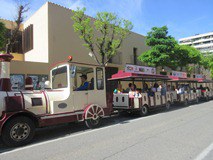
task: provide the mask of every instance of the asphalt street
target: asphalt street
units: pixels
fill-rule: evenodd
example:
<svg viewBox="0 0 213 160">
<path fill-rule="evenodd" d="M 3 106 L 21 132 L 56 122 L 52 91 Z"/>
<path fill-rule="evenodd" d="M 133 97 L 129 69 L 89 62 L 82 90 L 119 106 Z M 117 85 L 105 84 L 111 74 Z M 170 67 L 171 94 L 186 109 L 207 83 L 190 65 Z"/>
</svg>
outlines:
<svg viewBox="0 0 213 160">
<path fill-rule="evenodd" d="M 41 129 L 38 130 L 32 143 L 26 146 L 15 148 L 8 148 L 0 143 L 0 160 L 10 160 L 14 159 L 19 160 L 82 160 L 134 160 L 200 160 L 213 160 L 213 101 L 207 102 L 188 106 L 190 107 L 173 107 L 170 112 L 161 111 L 155 112 L 146 117 L 132 116 L 134 117 L 120 117 L 116 116 L 111 118 L 105 119 L 101 128 L 91 130 L 86 128 L 83 123 L 77 124 L 74 123 Z"/>
</svg>

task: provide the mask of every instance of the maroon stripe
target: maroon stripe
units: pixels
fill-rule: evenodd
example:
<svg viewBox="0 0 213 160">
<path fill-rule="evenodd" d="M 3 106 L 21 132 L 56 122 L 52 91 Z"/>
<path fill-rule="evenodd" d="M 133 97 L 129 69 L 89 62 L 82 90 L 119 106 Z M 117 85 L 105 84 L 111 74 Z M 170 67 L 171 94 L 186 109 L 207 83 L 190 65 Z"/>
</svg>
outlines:
<svg viewBox="0 0 213 160">
<path fill-rule="evenodd" d="M 54 114 L 42 114 L 38 115 L 43 117 L 44 116 L 51 116 L 65 114 L 76 113 L 78 111 L 75 111 L 71 112 L 66 112 Z M 80 111 L 85 111 L 83 110 L 77 110 Z"/>
</svg>

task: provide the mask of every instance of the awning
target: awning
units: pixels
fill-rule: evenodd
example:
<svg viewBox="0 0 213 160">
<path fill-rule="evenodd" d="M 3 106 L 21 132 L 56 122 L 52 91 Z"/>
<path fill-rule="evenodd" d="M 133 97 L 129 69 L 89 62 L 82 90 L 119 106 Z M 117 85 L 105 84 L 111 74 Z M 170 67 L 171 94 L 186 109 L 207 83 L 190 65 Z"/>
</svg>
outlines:
<svg viewBox="0 0 213 160">
<path fill-rule="evenodd" d="M 199 84 L 200 83 L 213 83 L 213 80 L 206 79 L 202 78 L 196 78 Z"/>
<path fill-rule="evenodd" d="M 107 80 L 115 80 L 130 81 L 134 80 L 137 81 L 148 80 L 152 81 L 159 80 L 170 80 L 170 78 L 169 77 L 165 75 L 153 74 L 139 74 L 126 72 L 122 70 L 118 71 L 118 73 L 111 75 L 113 76 L 109 79 Z"/>
<path fill-rule="evenodd" d="M 199 81 L 195 78 L 183 78 L 174 76 L 170 76 L 168 77 L 172 79 L 168 81 L 172 82 L 197 82 Z"/>
</svg>

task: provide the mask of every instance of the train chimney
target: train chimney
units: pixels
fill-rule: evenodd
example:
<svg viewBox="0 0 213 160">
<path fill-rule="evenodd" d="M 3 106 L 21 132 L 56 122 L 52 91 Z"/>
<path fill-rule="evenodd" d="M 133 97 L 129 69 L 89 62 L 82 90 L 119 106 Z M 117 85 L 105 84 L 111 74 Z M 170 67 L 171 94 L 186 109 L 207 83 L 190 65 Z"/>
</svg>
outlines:
<svg viewBox="0 0 213 160">
<path fill-rule="evenodd" d="M 10 61 L 14 58 L 13 55 L 9 54 L 0 54 L 0 91 L 11 91 L 10 75 Z"/>
</svg>

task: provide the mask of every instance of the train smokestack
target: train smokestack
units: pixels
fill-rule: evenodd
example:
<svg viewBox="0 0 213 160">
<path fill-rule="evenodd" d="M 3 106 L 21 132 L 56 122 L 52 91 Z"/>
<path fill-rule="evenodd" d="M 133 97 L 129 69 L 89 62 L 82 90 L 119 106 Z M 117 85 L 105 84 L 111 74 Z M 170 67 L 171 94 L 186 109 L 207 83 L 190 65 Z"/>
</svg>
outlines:
<svg viewBox="0 0 213 160">
<path fill-rule="evenodd" d="M 14 58 L 13 55 L 9 54 L 0 54 L 0 91 L 11 91 L 10 75 L 10 63 L 13 58 Z"/>
</svg>

